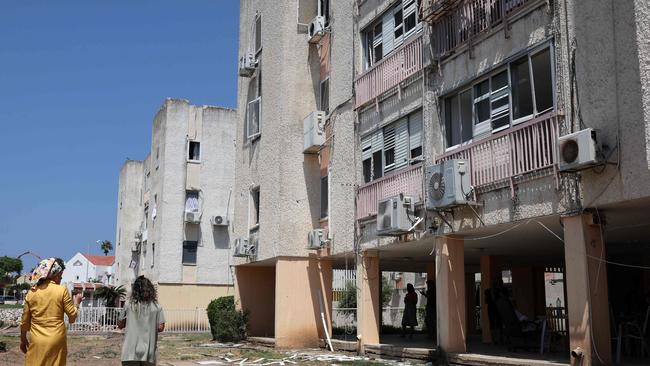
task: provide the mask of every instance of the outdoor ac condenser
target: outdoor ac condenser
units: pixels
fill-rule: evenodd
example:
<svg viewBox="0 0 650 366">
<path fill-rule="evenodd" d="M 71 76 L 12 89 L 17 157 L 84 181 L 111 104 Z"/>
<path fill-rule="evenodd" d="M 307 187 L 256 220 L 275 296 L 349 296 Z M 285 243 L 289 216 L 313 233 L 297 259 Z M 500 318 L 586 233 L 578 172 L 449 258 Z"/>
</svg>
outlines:
<svg viewBox="0 0 650 366">
<path fill-rule="evenodd" d="M 317 250 L 323 248 L 324 244 L 323 236 L 324 234 L 322 229 L 314 229 L 316 230 L 311 230 L 308 234 L 308 249 L 313 250 Z"/>
<path fill-rule="evenodd" d="M 195 224 L 200 223 L 200 213 L 198 212 L 190 212 L 186 211 L 184 215 L 184 218 L 185 222 Z"/>
<path fill-rule="evenodd" d="M 587 128 L 568 135 L 561 136 L 558 140 L 559 162 L 559 170 L 564 171 L 574 171 L 591 167 L 601 163 L 600 157 L 602 156 L 601 147 L 598 131 L 590 128 Z"/>
<path fill-rule="evenodd" d="M 407 196 L 401 195 L 378 201 L 377 222 L 377 235 L 384 236 L 401 235 L 407 233 L 417 219 L 415 215 L 414 203 L 412 197 Z"/>
<path fill-rule="evenodd" d="M 303 120 L 304 142 L 304 146 L 303 153 L 308 154 L 318 153 L 321 147 L 325 142 L 325 130 L 324 132 L 325 114 L 323 111 L 314 111 Z"/>
<path fill-rule="evenodd" d="M 255 71 L 257 65 L 257 61 L 253 52 L 247 52 L 239 59 L 239 76 L 246 77 L 251 77 Z"/>
<path fill-rule="evenodd" d="M 427 210 L 441 210 L 451 208 L 468 203 L 468 196 L 471 191 L 470 177 L 467 160 L 461 159 L 454 159 L 441 162 L 441 163 L 427 167 L 426 172 L 426 182 L 427 200 L 426 204 Z"/>
<path fill-rule="evenodd" d="M 325 17 L 318 14 L 312 21 L 309 27 L 308 34 L 309 32 L 309 43 L 318 43 L 321 39 L 325 33 Z"/>
<path fill-rule="evenodd" d="M 248 257 L 249 246 L 247 238 L 237 238 L 236 240 L 235 238 L 233 257 Z"/>
<path fill-rule="evenodd" d="M 227 226 L 230 224 L 226 215 L 216 215 L 212 217 L 211 220 L 212 225 L 217 226 Z"/>
</svg>

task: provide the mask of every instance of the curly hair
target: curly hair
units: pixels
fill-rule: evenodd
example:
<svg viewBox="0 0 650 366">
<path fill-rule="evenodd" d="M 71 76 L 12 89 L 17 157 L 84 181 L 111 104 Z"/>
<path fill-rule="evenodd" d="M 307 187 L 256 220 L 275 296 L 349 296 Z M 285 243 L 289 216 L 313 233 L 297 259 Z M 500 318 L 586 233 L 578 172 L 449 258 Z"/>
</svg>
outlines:
<svg viewBox="0 0 650 366">
<path fill-rule="evenodd" d="M 141 274 L 134 282 L 132 286 L 131 297 L 130 299 L 132 304 L 140 304 L 157 303 L 157 291 L 155 287 L 150 280 L 145 277 Z"/>
</svg>

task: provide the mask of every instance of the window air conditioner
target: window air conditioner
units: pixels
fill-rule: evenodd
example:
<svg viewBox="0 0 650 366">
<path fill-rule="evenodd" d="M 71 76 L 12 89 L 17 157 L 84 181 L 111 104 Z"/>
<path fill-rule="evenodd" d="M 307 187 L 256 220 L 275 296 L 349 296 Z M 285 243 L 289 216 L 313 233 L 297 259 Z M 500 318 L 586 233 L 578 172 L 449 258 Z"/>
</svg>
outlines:
<svg viewBox="0 0 650 366">
<path fill-rule="evenodd" d="M 142 230 L 141 237 L 141 241 L 144 242 L 148 240 L 148 230 L 144 230 L 143 232 Z"/>
<path fill-rule="evenodd" d="M 325 142 L 325 133 L 324 131 L 325 115 L 324 111 L 314 111 L 305 118 L 303 122 L 304 140 L 304 148 L 303 153 L 308 154 L 317 153 Z"/>
<path fill-rule="evenodd" d="M 138 241 L 142 240 L 143 234 L 143 232 L 139 230 L 134 233 L 134 238 L 137 242 Z"/>
<path fill-rule="evenodd" d="M 602 149 L 598 131 L 590 128 L 587 128 L 568 135 L 561 136 L 558 140 L 559 162 L 559 170 L 564 171 L 574 171 L 590 167 L 601 163 Z"/>
<path fill-rule="evenodd" d="M 190 212 L 186 211 L 184 214 L 184 221 L 187 223 L 197 224 L 200 223 L 200 213 L 198 212 Z"/>
<path fill-rule="evenodd" d="M 392 235 L 401 235 L 407 233 L 417 219 L 415 216 L 414 203 L 412 197 L 401 195 L 395 196 L 378 202 L 377 224 L 377 235 L 389 236 Z"/>
<path fill-rule="evenodd" d="M 230 224 L 226 215 L 216 215 L 211 218 L 211 224 L 215 226 L 227 226 Z"/>
<path fill-rule="evenodd" d="M 140 246 L 138 242 L 136 242 L 131 244 L 131 252 L 136 253 L 140 251 Z"/>
<path fill-rule="evenodd" d="M 471 185 L 467 167 L 468 165 L 467 161 L 462 159 L 452 159 L 426 168 L 426 173 L 427 200 L 426 204 L 427 210 L 438 210 L 450 208 L 468 203 L 467 196 L 471 191 Z"/>
<path fill-rule="evenodd" d="M 255 71 L 257 65 L 257 61 L 253 52 L 247 52 L 239 59 L 239 76 L 246 77 L 251 77 Z"/>
<path fill-rule="evenodd" d="M 309 43 L 318 43 L 321 39 L 325 33 L 325 17 L 318 14 L 312 21 L 309 27 Z"/>
<path fill-rule="evenodd" d="M 323 236 L 324 234 L 322 229 L 314 229 L 316 230 L 311 230 L 308 234 L 308 249 L 315 250 L 316 250 L 320 249 L 324 247 L 325 241 L 323 240 Z"/>
</svg>

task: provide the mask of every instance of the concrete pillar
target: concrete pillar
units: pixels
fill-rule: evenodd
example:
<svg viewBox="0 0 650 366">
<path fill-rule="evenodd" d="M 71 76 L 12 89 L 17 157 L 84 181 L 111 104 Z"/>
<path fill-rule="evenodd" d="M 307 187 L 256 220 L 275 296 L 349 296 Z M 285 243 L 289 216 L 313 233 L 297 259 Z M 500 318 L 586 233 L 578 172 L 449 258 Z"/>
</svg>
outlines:
<svg viewBox="0 0 650 366">
<path fill-rule="evenodd" d="M 360 291 L 357 301 L 357 335 L 360 337 L 362 346 L 370 344 L 380 344 L 379 336 L 381 313 L 381 301 L 380 297 L 381 279 L 381 274 L 379 270 L 379 258 L 376 252 L 370 251 L 365 251 L 362 255 L 361 260 L 357 267 L 357 280 Z"/>
<path fill-rule="evenodd" d="M 248 333 L 250 336 L 267 337 L 274 337 L 275 313 L 275 267 L 248 266 L 235 266 L 235 296 L 236 308 L 246 310 L 249 314 L 249 329 Z"/>
<path fill-rule="evenodd" d="M 438 339 L 439 346 L 446 352 L 466 352 L 466 321 L 464 255 L 464 242 L 462 237 L 445 236 L 436 239 L 436 279 Z"/>
<path fill-rule="evenodd" d="M 432 262 L 428 262 L 426 268 L 427 277 L 427 281 L 430 280 L 435 280 L 435 261 L 430 261 Z"/>
<path fill-rule="evenodd" d="M 481 300 L 481 319 L 482 341 L 488 344 L 492 343 L 492 338 L 489 319 L 487 300 L 485 297 L 485 290 L 491 288 L 492 284 L 492 280 L 497 274 L 496 261 L 494 256 L 481 256 L 480 259 L 481 283 L 481 292 L 480 296 Z"/>
<path fill-rule="evenodd" d="M 581 347 L 583 356 L 581 360 L 572 357 L 571 361 L 572 365 L 612 365 L 608 300 L 607 273 L 606 264 L 598 259 L 605 259 L 605 249 L 599 225 L 594 223 L 591 215 L 587 214 L 563 217 L 565 248 L 566 276 L 568 315 L 570 344 L 571 351 Z"/>
<path fill-rule="evenodd" d="M 277 348 L 296 348 L 319 347 L 319 340 L 325 338 L 324 327 L 320 312 L 324 313 L 326 325 L 331 336 L 331 301 L 332 271 L 331 262 L 314 257 L 302 258 L 282 257 L 277 260 L 275 270 L 275 344 Z"/>
</svg>

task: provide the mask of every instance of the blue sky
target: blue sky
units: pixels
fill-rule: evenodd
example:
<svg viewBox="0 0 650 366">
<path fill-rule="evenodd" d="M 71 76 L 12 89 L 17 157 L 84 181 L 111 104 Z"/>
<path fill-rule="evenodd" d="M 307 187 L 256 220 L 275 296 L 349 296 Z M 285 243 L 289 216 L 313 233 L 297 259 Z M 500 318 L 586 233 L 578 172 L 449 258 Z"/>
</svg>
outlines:
<svg viewBox="0 0 650 366">
<path fill-rule="evenodd" d="M 93 253 L 101 254 L 95 240 L 106 239 L 114 242 L 118 176 L 119 170 L 126 158 L 142 159 L 150 148 L 152 118 L 166 97 L 182 97 L 195 103 L 236 107 L 236 86 L 239 1 L 235 0 L 59 0 L 55 1 L 3 0 L 0 4 L 0 255 L 15 256 L 29 249 L 43 256 L 58 256 L 66 259 L 90 246 Z M 36 261 L 26 258 L 25 265 L 29 270 Z"/>
</svg>

